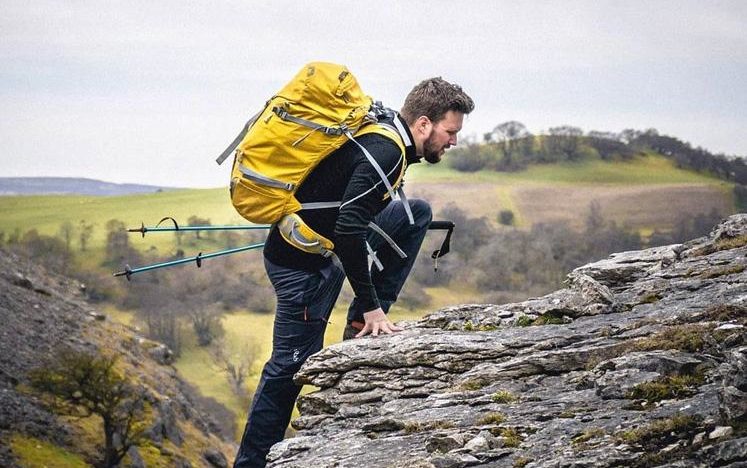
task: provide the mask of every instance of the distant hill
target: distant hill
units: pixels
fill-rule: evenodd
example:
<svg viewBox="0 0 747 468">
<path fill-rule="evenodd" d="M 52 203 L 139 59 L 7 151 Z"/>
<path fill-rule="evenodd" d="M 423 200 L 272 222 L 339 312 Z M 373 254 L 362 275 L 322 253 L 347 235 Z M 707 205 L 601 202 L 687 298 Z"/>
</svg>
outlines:
<svg viewBox="0 0 747 468">
<path fill-rule="evenodd" d="M 71 194 L 99 196 L 112 196 L 145 193 L 151 193 L 168 190 L 173 190 L 177 188 L 135 184 L 119 184 L 84 178 L 46 177 L 0 177 L 0 196 L 14 195 Z"/>
</svg>

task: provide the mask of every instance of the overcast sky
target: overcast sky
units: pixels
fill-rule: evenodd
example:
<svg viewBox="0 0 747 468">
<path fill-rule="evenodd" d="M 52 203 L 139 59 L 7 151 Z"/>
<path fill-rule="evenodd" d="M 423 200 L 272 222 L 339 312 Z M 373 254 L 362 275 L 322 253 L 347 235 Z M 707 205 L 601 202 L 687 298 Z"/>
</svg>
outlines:
<svg viewBox="0 0 747 468">
<path fill-rule="evenodd" d="M 585 131 L 653 128 L 715 152 L 747 156 L 747 1 L 387 1 L 365 2 L 343 1 L 58 1 L 0 0 L 0 176 L 65 176 L 184 187 L 215 187 L 227 184 L 229 164 L 219 167 L 213 161 L 251 115 L 306 62 L 320 60 L 344 63 L 357 75 L 367 93 L 396 109 L 414 84 L 424 78 L 437 75 L 461 85 L 476 101 L 476 111 L 468 118 L 462 135 L 481 135 L 506 120 L 520 120 L 534 133 L 565 124 L 581 127 Z"/>
</svg>

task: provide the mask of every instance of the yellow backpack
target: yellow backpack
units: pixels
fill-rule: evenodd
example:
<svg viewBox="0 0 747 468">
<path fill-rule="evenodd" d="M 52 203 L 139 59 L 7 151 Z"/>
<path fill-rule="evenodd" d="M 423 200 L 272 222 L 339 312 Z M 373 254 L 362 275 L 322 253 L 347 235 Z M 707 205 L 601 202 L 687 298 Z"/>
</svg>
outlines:
<svg viewBox="0 0 747 468">
<path fill-rule="evenodd" d="M 267 224 L 278 223 L 282 235 L 291 244 L 305 251 L 324 254 L 333 248 L 332 242 L 310 229 L 295 213 L 303 208 L 295 197 L 295 192 L 318 163 L 349 140 L 366 133 L 376 133 L 391 139 L 400 147 L 404 158 L 404 150 L 409 141 L 405 130 L 378 123 L 376 115 L 377 109 L 371 98 L 363 93 L 356 79 L 345 66 L 313 61 L 303 67 L 293 79 L 267 102 L 263 110 L 249 120 L 240 134 L 216 161 L 220 164 L 236 149 L 230 187 L 232 203 L 238 212 L 249 222 Z M 404 176 L 405 162 L 396 184 L 392 187 L 383 171 L 366 149 L 358 145 L 382 178 L 389 197 L 402 200 L 410 217 L 409 207 L 401 191 L 395 192 Z"/>
</svg>

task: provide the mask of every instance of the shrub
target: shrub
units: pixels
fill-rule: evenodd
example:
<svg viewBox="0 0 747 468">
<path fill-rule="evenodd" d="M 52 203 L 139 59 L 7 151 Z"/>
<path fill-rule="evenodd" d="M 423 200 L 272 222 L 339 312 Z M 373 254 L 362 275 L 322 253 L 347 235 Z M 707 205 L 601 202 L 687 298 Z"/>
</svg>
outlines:
<svg viewBox="0 0 747 468">
<path fill-rule="evenodd" d="M 586 430 L 582 433 L 572 438 L 571 441 L 574 446 L 581 446 L 590 440 L 594 438 L 602 437 L 606 434 L 603 429 L 594 427 Z"/>
<path fill-rule="evenodd" d="M 485 379 L 479 378 L 471 378 L 461 383 L 458 387 L 461 390 L 471 391 L 478 390 L 489 384 Z"/>
<path fill-rule="evenodd" d="M 495 393 L 491 396 L 492 401 L 499 403 L 509 403 L 513 402 L 517 400 L 516 396 L 509 392 L 504 390 L 502 390 Z"/>
<path fill-rule="evenodd" d="M 448 162 L 449 166 L 457 171 L 466 172 L 475 172 L 484 169 L 489 162 L 489 158 L 487 157 L 482 145 L 476 144 L 469 144 L 464 147 L 450 151 Z"/>
<path fill-rule="evenodd" d="M 674 375 L 661 378 L 654 381 L 641 383 L 637 385 L 627 393 L 626 397 L 630 399 L 643 399 L 650 403 L 656 402 L 667 399 L 687 397 L 693 393 L 693 387 L 702 383 L 703 378 L 698 376 L 684 375 Z"/>
<path fill-rule="evenodd" d="M 506 419 L 505 415 L 499 412 L 489 412 L 480 418 L 477 422 L 480 425 L 488 425 L 493 424 L 497 425 L 503 423 Z"/>
<path fill-rule="evenodd" d="M 501 210 L 499 213 L 499 223 L 502 225 L 510 226 L 514 224 L 514 219 L 515 217 L 513 211 L 509 210 Z"/>
<path fill-rule="evenodd" d="M 703 349 L 705 342 L 703 335 L 709 331 L 708 328 L 700 325 L 685 325 L 672 327 L 643 339 L 636 341 L 631 345 L 634 351 L 642 351 L 674 349 L 690 352 L 697 352 Z"/>
<path fill-rule="evenodd" d="M 526 315 L 520 315 L 517 320 L 516 323 L 517 326 L 524 327 L 531 326 L 534 322 L 534 320 L 530 317 Z"/>
<path fill-rule="evenodd" d="M 425 422 L 417 421 L 409 421 L 405 423 L 403 428 L 404 432 L 409 434 L 431 430 L 440 429 L 450 429 L 456 426 L 453 422 L 444 420 L 436 420 L 434 421 Z"/>
<path fill-rule="evenodd" d="M 696 417 L 687 415 L 677 415 L 670 418 L 656 420 L 645 426 L 639 427 L 631 430 L 623 431 L 617 435 L 617 439 L 623 443 L 643 445 L 645 449 L 654 450 L 669 443 L 674 440 L 681 440 L 684 434 L 689 434 L 697 428 L 699 421 Z"/>
<path fill-rule="evenodd" d="M 504 440 L 504 447 L 510 448 L 514 448 L 519 446 L 522 440 L 522 439 L 518 432 L 515 428 L 502 428 L 499 434 Z"/>
</svg>

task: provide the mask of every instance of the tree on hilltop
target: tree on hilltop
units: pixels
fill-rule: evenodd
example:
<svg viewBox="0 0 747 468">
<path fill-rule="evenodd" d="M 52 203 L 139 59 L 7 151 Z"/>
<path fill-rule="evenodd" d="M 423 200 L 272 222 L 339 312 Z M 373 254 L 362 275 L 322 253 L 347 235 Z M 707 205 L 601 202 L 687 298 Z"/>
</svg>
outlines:
<svg viewBox="0 0 747 468">
<path fill-rule="evenodd" d="M 581 157 L 579 152 L 581 139 L 583 132 L 580 128 L 568 125 L 554 127 L 549 129 L 548 144 L 548 148 L 551 152 L 561 154 L 569 161 L 573 161 Z"/>
<path fill-rule="evenodd" d="M 508 170 L 512 170 L 516 165 L 515 158 L 519 148 L 519 140 L 531 136 L 524 124 L 517 121 L 508 121 L 498 125 L 493 129 L 492 134 L 499 146 L 503 154 L 503 158 L 501 162 L 501 168 Z"/>
</svg>

